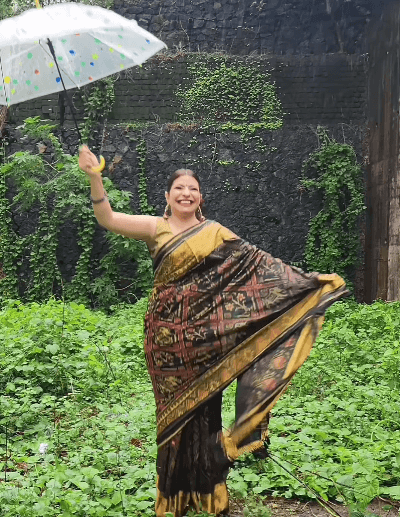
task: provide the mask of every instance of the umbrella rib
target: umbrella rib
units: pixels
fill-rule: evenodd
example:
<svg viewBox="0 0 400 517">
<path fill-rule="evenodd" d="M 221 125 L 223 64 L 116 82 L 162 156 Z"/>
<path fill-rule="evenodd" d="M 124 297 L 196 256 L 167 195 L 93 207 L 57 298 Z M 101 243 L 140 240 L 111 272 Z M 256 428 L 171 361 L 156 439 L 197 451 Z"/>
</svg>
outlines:
<svg viewBox="0 0 400 517">
<path fill-rule="evenodd" d="M 47 42 L 47 44 L 50 50 L 50 52 L 53 58 L 57 68 L 61 81 L 66 97 L 68 105 L 69 105 L 73 119 L 78 135 L 80 143 L 82 143 L 82 138 L 77 121 L 75 115 L 75 111 L 71 100 L 64 83 L 63 76 L 59 67 L 56 57 L 53 45 L 50 39 L 48 37 Z"/>
<path fill-rule="evenodd" d="M 54 59 L 56 57 L 42 44 L 42 40 L 39 40 L 39 44 L 43 51 L 50 57 Z M 76 83 L 74 81 L 70 75 L 67 71 L 63 69 L 63 72 L 65 76 L 67 76 L 70 81 L 78 88 L 80 88 L 80 86 Z M 58 71 L 60 72 L 60 67 L 59 69 L 58 61 L 55 60 L 55 63 Z M 60 74 L 60 79 L 61 77 L 61 72 Z"/>
</svg>

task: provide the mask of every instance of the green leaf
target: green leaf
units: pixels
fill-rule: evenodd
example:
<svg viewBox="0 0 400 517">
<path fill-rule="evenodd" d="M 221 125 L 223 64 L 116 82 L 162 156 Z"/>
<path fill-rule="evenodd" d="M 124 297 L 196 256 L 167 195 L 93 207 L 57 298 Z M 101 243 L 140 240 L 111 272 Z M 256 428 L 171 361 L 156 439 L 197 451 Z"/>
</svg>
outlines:
<svg viewBox="0 0 400 517">
<path fill-rule="evenodd" d="M 59 352 L 59 346 L 56 344 L 50 344 L 52 345 L 47 345 L 45 349 L 48 352 L 54 355 L 55 354 Z"/>
</svg>

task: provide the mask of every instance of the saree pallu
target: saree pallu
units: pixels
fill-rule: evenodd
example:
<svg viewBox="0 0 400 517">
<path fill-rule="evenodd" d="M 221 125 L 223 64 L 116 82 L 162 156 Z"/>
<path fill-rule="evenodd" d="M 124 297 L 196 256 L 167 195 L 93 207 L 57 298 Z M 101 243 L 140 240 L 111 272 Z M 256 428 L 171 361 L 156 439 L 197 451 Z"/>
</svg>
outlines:
<svg viewBox="0 0 400 517">
<path fill-rule="evenodd" d="M 229 510 L 226 482 L 229 466 L 243 453 L 256 451 L 262 448 L 267 435 L 267 424 L 270 411 L 308 355 L 320 329 L 326 308 L 346 293 L 344 281 L 336 275 L 320 276 L 316 273 L 308 274 L 288 265 L 244 241 L 216 222 L 206 221 L 174 237 L 161 247 L 154 260 L 155 281 L 145 320 L 145 354 L 156 400 L 158 457 L 157 462 L 157 491 L 156 516 L 161 517 L 170 512 L 176 517 L 184 516 L 190 508 L 224 516 Z M 222 433 L 221 416 L 222 390 L 238 379 L 235 422 L 230 432 Z"/>
</svg>

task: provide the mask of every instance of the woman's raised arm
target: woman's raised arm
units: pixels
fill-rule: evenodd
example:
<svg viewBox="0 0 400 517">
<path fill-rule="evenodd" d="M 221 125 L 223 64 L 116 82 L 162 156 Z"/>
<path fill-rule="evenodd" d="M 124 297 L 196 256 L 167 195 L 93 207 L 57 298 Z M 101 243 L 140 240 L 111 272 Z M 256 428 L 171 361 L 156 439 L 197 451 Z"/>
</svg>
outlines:
<svg viewBox="0 0 400 517">
<path fill-rule="evenodd" d="M 122 213 L 114 212 L 109 203 L 103 185 L 101 174 L 97 172 L 93 172 L 92 168 L 97 167 L 99 163 L 95 155 L 91 152 L 87 146 L 82 146 L 80 150 L 79 159 L 79 167 L 89 176 L 91 183 L 91 195 L 95 216 L 100 225 L 113 232 L 128 237 L 150 242 L 156 233 L 157 218 L 153 216 L 143 215 L 131 215 Z"/>
</svg>

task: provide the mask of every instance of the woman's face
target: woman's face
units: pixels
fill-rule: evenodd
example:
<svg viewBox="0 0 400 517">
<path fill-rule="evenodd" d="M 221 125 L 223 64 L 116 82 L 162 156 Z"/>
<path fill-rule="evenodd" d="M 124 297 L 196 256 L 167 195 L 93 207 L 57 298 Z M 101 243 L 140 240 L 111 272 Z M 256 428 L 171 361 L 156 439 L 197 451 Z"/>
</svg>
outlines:
<svg viewBox="0 0 400 517">
<path fill-rule="evenodd" d="M 166 198 L 167 202 L 171 207 L 172 213 L 189 215 L 195 213 L 201 201 L 201 195 L 199 185 L 196 179 L 188 175 L 184 175 L 177 178 L 173 183 L 169 193 L 166 191 Z"/>
</svg>

